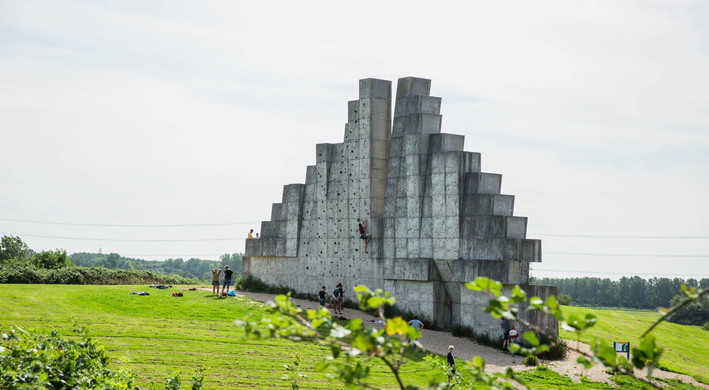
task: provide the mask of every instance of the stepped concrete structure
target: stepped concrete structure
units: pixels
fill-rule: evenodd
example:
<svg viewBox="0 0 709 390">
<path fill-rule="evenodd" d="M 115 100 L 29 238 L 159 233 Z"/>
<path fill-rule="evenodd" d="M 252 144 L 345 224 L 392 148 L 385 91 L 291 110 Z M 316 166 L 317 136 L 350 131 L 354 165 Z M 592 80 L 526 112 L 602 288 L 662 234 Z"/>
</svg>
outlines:
<svg viewBox="0 0 709 390">
<path fill-rule="evenodd" d="M 464 151 L 464 136 L 441 133 L 441 98 L 430 96 L 431 80 L 409 77 L 398 80 L 396 99 L 392 101 L 391 81 L 372 79 L 359 80 L 359 99 L 348 102 L 348 116 L 342 144 L 316 144 L 316 164 L 306 168 L 305 183 L 284 185 L 281 202 L 272 204 L 270 221 L 261 222 L 260 239 L 247 239 L 243 266 L 244 274 L 254 276 L 269 284 L 289 287 L 297 291 L 315 294 L 324 284 L 331 292 L 337 282 L 342 282 L 354 301 L 352 287 L 360 284 L 387 290 L 397 299 L 396 306 L 445 328 L 464 326 L 491 337 L 502 337 L 500 322 L 481 310 L 488 304 L 486 295 L 468 290 L 464 283 L 481 276 L 501 281 L 509 291 L 517 283 L 531 296 L 545 297 L 557 294 L 554 287 L 529 285 L 529 262 L 541 262 L 541 240 L 526 238 L 527 218 L 513 215 L 514 196 L 501 194 L 501 174 L 481 172 L 481 154 Z M 558 326 L 552 316 L 525 313 L 528 320 L 556 334 Z M 366 254 L 358 230 L 358 222 L 365 219 L 371 238 Z"/>
</svg>

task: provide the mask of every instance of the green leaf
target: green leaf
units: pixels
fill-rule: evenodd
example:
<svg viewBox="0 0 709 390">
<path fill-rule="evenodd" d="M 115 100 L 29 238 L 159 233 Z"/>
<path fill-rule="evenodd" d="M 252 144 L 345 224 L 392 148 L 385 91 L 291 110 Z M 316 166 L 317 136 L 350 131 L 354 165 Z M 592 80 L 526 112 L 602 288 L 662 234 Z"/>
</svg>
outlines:
<svg viewBox="0 0 709 390">
<path fill-rule="evenodd" d="M 585 369 L 589 369 L 593 366 L 592 362 L 583 356 L 579 356 L 577 359 L 577 362 L 582 364 L 583 365 Z"/>
<path fill-rule="evenodd" d="M 613 347 L 609 346 L 604 343 L 597 343 L 594 352 L 596 357 L 606 366 L 612 367 L 616 365 L 617 354 Z"/>
<path fill-rule="evenodd" d="M 508 350 L 512 353 L 514 354 L 518 352 L 521 348 L 518 344 L 512 343 L 510 343 L 508 347 Z"/>
<path fill-rule="evenodd" d="M 539 346 L 540 341 L 534 333 L 530 331 L 526 331 L 523 335 L 524 339 L 525 339 L 533 346 Z"/>
<path fill-rule="evenodd" d="M 482 370 L 483 370 L 485 366 L 485 362 L 484 361 L 481 357 L 477 356 L 475 356 L 472 361 L 473 366 L 474 366 Z"/>
</svg>

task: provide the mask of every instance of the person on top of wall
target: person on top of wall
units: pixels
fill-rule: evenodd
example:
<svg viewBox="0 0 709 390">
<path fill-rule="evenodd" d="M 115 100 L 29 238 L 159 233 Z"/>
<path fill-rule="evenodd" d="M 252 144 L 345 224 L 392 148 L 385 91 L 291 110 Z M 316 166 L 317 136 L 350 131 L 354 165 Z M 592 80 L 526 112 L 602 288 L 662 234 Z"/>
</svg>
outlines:
<svg viewBox="0 0 709 390">
<path fill-rule="evenodd" d="M 250 230 L 247 236 L 248 239 L 253 239 L 253 229 L 250 229 Z"/>
<path fill-rule="evenodd" d="M 371 234 L 368 234 L 366 228 L 366 220 L 364 219 L 363 218 L 359 224 L 358 230 L 359 228 L 360 239 L 363 240 L 364 244 L 364 253 L 366 254 L 368 253 L 367 248 L 368 244 L 368 240 L 371 239 Z"/>
</svg>

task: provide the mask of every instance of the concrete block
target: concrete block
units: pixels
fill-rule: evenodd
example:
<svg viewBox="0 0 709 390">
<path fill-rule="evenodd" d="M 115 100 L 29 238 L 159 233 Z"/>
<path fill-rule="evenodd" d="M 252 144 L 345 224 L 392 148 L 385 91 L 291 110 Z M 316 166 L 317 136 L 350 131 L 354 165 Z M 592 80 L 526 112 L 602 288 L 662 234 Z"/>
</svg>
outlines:
<svg viewBox="0 0 709 390">
<path fill-rule="evenodd" d="M 430 260 L 416 259 L 388 259 L 383 262 L 383 267 L 384 271 L 383 275 L 384 279 L 403 280 L 428 281 L 431 280 L 430 275 Z"/>
<path fill-rule="evenodd" d="M 404 237 L 404 238 L 397 237 L 395 240 L 395 258 L 407 258 L 408 256 L 408 239 Z"/>
<path fill-rule="evenodd" d="M 316 144 L 316 161 L 317 163 L 330 161 L 331 159 L 330 153 L 332 149 L 333 144 L 326 143 L 322 143 L 320 144 Z"/>
<path fill-rule="evenodd" d="M 353 122 L 359 118 L 359 100 L 350 100 L 352 101 L 348 101 L 348 122 Z"/>
<path fill-rule="evenodd" d="M 394 258 L 395 256 L 395 239 L 393 238 L 383 238 L 382 241 L 383 257 L 386 258 Z"/>
<path fill-rule="evenodd" d="M 410 114 L 417 113 L 440 114 L 441 101 L 440 97 L 425 96 L 417 95 L 419 96 L 398 97 L 396 101 L 395 110 L 395 117 L 405 116 Z"/>
<path fill-rule="evenodd" d="M 397 99 L 409 96 L 429 96 L 430 94 L 431 80 L 413 77 L 406 77 L 404 78 L 399 78 L 397 82 L 397 90 L 396 95 Z"/>
<path fill-rule="evenodd" d="M 432 217 L 436 218 L 439 217 L 444 217 L 446 214 L 446 207 L 445 196 L 439 196 L 432 196 Z"/>
<path fill-rule="evenodd" d="M 421 217 L 422 211 L 422 198 L 420 197 L 412 195 L 406 198 L 407 206 L 407 211 L 406 216 L 410 218 L 415 218 L 417 219 Z"/>
<path fill-rule="evenodd" d="M 462 192 L 460 186 L 460 178 L 458 172 L 449 172 L 445 174 L 445 192 L 446 196 L 451 196 L 453 195 L 458 196 L 458 194 Z"/>
<path fill-rule="evenodd" d="M 465 173 L 464 194 L 499 194 L 501 190 L 501 175 L 488 173 Z"/>
<path fill-rule="evenodd" d="M 420 242 L 419 254 L 421 258 L 425 258 L 429 259 L 433 258 L 433 240 L 431 239 L 421 239 Z"/>
<path fill-rule="evenodd" d="M 361 79 L 359 82 L 359 95 L 360 99 L 367 98 L 378 98 L 391 99 L 391 81 L 371 78 Z"/>
<path fill-rule="evenodd" d="M 456 151 L 457 152 L 462 152 L 464 145 L 464 136 L 460 135 L 451 134 L 445 133 L 440 133 L 436 134 L 429 134 L 429 153 L 439 153 Z"/>
<path fill-rule="evenodd" d="M 522 239 L 526 238 L 527 218 L 525 217 L 505 217 L 506 227 L 506 232 L 505 236 L 509 238 L 517 238 Z"/>
<path fill-rule="evenodd" d="M 282 216 L 282 204 L 280 203 L 274 203 L 272 204 L 271 213 L 271 220 L 274 221 L 279 221 L 284 219 Z"/>
<path fill-rule="evenodd" d="M 423 198 L 422 205 L 422 216 L 431 218 L 433 214 L 432 209 L 432 205 L 433 201 L 431 196 L 426 196 Z"/>
<path fill-rule="evenodd" d="M 468 152 L 463 152 L 463 168 L 462 172 L 481 172 L 481 157 L 480 153 Z"/>
</svg>

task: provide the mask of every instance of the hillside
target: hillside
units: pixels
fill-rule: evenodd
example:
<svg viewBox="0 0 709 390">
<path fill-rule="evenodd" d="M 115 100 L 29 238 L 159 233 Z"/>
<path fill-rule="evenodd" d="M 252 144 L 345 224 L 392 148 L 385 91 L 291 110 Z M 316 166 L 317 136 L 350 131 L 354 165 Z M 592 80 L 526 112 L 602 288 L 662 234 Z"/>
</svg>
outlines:
<svg viewBox="0 0 709 390">
<path fill-rule="evenodd" d="M 665 348 L 661 363 L 665 369 L 690 375 L 702 382 L 709 384 L 709 332 L 698 326 L 681 325 L 672 323 L 664 322 L 657 327 L 653 332 L 657 337 L 659 345 Z M 604 309 L 594 309 L 579 307 L 563 306 L 564 313 L 576 314 L 582 317 L 587 313 L 592 313 L 597 316 L 598 322 L 589 333 L 583 336 L 581 341 L 589 343 L 597 337 L 609 341 L 631 341 L 631 346 L 638 341 L 638 336 L 654 322 L 660 316 L 657 312 L 644 310 Z M 566 338 L 574 336 L 569 332 L 561 331 L 561 336 Z"/>
</svg>

